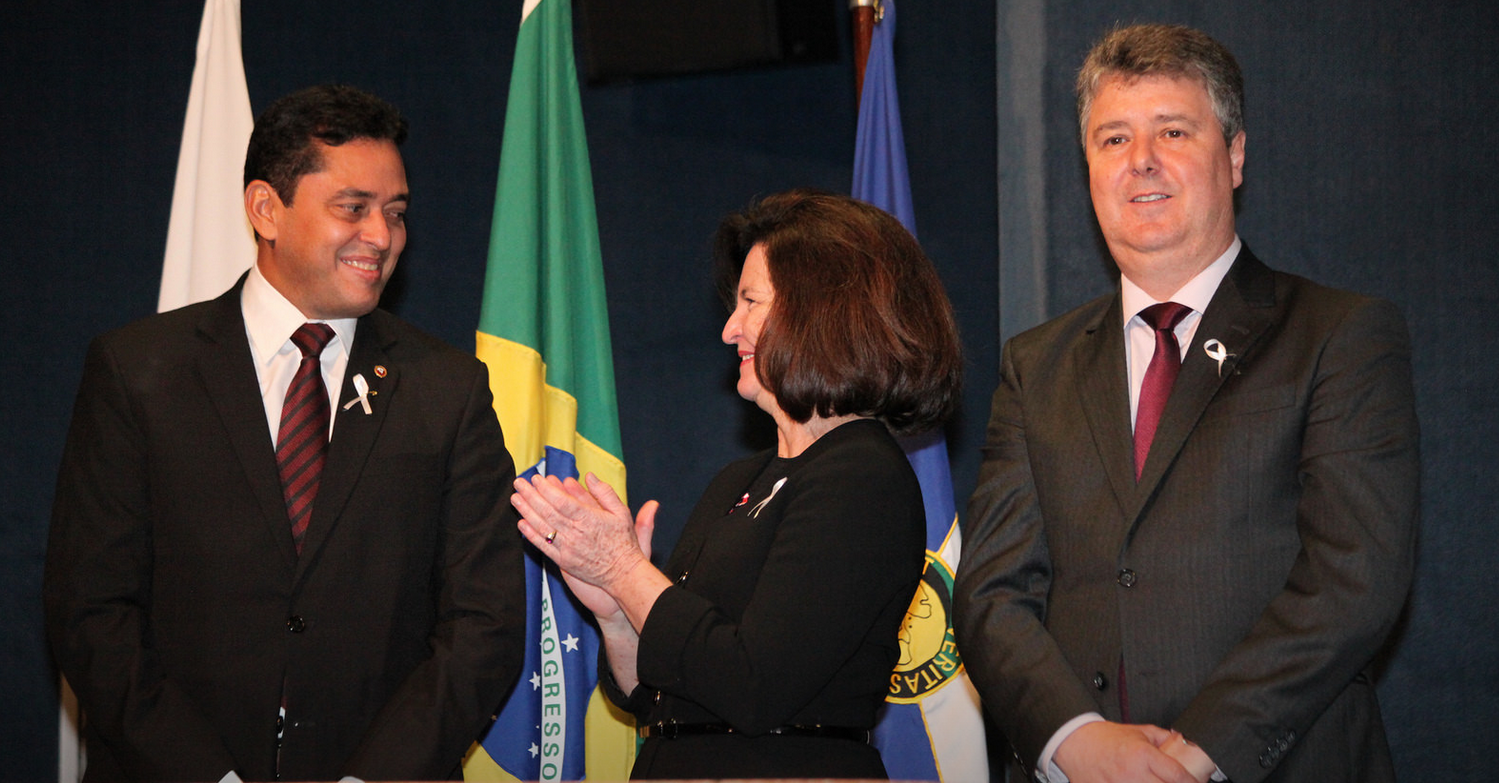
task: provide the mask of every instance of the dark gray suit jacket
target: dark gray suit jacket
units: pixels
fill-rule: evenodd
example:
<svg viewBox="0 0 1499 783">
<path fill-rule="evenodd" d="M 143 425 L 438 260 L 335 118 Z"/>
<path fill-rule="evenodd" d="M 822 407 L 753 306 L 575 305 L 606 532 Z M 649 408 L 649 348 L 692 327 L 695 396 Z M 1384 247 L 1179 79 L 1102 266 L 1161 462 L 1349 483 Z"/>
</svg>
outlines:
<svg viewBox="0 0 1499 783">
<path fill-rule="evenodd" d="M 1105 296 L 1011 340 L 1005 351 L 1002 380 L 995 394 L 980 480 L 966 519 L 965 550 L 957 577 L 956 631 L 965 663 L 986 707 L 1026 766 L 1034 765 L 1048 738 L 1066 721 L 1089 710 L 1120 720 L 1117 679 L 1122 656 L 1132 721 L 1174 728 L 1201 745 L 1234 782 L 1392 780 L 1390 760 L 1368 667 L 1400 614 L 1410 585 L 1418 510 L 1419 457 L 1408 339 L 1402 318 L 1390 303 L 1327 288 L 1266 268 L 1245 247 L 1220 286 L 1197 328 L 1138 484 L 1134 476 L 1120 297 Z M 1202 346 L 1219 339 L 1230 355 L 1219 367 Z"/>
<path fill-rule="evenodd" d="M 353 399 L 352 376 L 362 373 L 375 391 L 370 412 L 340 408 L 303 552 L 295 552 L 240 306 L 241 283 L 217 300 L 151 317 L 102 336 L 90 348 L 59 476 L 44 582 L 48 634 L 54 654 L 85 708 L 90 780 L 216 780 L 232 768 L 247 780 L 272 779 L 277 769 L 276 717 L 284 686 L 289 720 L 279 752 L 281 779 L 431 779 L 453 776 L 466 749 L 497 708 L 521 666 L 524 613 L 523 567 L 509 496 L 514 472 L 494 413 L 484 365 L 380 310 L 360 318 L 340 398 Z"/>
</svg>

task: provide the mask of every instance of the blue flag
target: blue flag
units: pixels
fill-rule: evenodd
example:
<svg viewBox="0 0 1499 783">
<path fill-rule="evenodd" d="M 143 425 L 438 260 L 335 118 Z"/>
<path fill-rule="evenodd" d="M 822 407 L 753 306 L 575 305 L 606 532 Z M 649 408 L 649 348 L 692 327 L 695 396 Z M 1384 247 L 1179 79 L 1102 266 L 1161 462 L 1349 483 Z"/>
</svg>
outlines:
<svg viewBox="0 0 1499 783">
<path fill-rule="evenodd" d="M 987 752 L 978 697 L 963 669 L 951 626 L 953 575 L 960 556 L 961 544 L 945 439 L 940 429 L 901 441 L 921 485 L 927 520 L 926 568 L 900 633 L 900 659 L 892 676 L 890 693 L 874 732 L 874 739 L 891 779 L 959 781 L 988 781 Z M 883 16 L 877 23 L 872 38 L 859 110 L 852 195 L 894 215 L 914 236 L 916 232 L 893 61 L 896 11 L 894 0 L 883 0 Z"/>
</svg>

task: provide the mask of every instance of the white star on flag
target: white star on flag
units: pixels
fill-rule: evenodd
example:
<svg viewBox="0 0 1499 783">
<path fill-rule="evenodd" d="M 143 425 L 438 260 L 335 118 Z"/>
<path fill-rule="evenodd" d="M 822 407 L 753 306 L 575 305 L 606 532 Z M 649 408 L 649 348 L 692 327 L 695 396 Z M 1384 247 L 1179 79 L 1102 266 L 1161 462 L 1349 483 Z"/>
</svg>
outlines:
<svg viewBox="0 0 1499 783">
<path fill-rule="evenodd" d="M 579 641 L 581 640 L 571 633 L 561 642 L 568 652 L 577 652 Z"/>
<path fill-rule="evenodd" d="M 534 690 L 538 690 L 541 683 L 541 678 L 538 672 L 533 672 L 530 682 Z"/>
<path fill-rule="evenodd" d="M 529 748 L 530 755 L 534 758 L 539 755 L 540 750 L 537 744 L 532 743 Z"/>
</svg>

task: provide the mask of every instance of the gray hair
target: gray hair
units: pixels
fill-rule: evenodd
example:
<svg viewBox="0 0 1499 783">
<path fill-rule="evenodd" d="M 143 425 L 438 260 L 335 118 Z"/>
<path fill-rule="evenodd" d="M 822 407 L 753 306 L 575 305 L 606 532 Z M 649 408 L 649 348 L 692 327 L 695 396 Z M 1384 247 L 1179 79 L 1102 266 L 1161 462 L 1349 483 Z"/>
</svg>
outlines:
<svg viewBox="0 0 1499 783">
<path fill-rule="evenodd" d="M 1244 95 L 1242 74 L 1234 57 L 1226 48 L 1203 32 L 1180 25 L 1143 24 L 1115 28 L 1096 43 L 1089 52 L 1077 77 L 1076 86 L 1079 125 L 1083 146 L 1087 144 L 1087 117 L 1100 84 L 1107 76 L 1119 76 L 1132 80 L 1147 76 L 1162 76 L 1194 79 L 1205 86 L 1227 145 L 1244 127 L 1243 111 Z"/>
</svg>

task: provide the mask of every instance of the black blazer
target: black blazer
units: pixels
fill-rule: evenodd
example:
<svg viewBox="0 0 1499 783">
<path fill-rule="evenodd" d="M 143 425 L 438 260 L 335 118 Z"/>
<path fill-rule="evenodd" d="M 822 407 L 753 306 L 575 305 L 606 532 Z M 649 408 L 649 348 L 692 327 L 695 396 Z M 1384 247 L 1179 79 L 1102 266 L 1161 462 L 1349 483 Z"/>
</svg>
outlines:
<svg viewBox="0 0 1499 783">
<path fill-rule="evenodd" d="M 638 778 L 821 777 L 885 777 L 883 765 L 874 747 L 846 739 L 767 736 L 768 730 L 790 724 L 870 729 L 887 693 L 898 654 L 898 630 L 912 599 L 924 561 L 925 523 L 920 488 L 905 455 L 880 422 L 860 419 L 830 430 L 795 459 L 776 459 L 772 450 L 730 465 L 710 484 L 688 522 L 664 572 L 677 582 L 656 600 L 641 633 L 637 668 L 641 684 L 627 703 L 643 724 L 662 721 L 730 723 L 739 734 L 646 741 L 631 777 Z"/>
<path fill-rule="evenodd" d="M 1120 719 L 1116 677 L 1123 657 L 1132 721 L 1176 728 L 1201 745 L 1234 782 L 1391 780 L 1393 772 L 1368 668 L 1402 610 L 1411 580 L 1418 513 L 1419 458 L 1408 336 L 1399 312 L 1389 303 L 1331 289 L 1266 268 L 1245 247 L 1208 305 L 1187 353 L 1139 482 L 1134 479 L 1120 296 L 1106 296 L 1013 339 L 1006 348 L 1001 382 L 994 398 L 979 484 L 969 509 L 956 588 L 956 631 L 967 668 L 990 714 L 1028 767 L 1060 724 L 1085 711 Z M 1220 368 L 1202 346 L 1219 339 L 1229 355 Z"/>
<path fill-rule="evenodd" d="M 484 365 L 380 310 L 360 318 L 340 399 L 352 399 L 356 372 L 372 386 L 371 413 L 339 407 L 321 486 L 300 558 L 294 548 L 240 305 L 242 281 L 216 300 L 145 319 L 96 339 L 90 348 L 59 475 L 43 585 L 49 641 L 85 712 L 89 780 L 216 780 L 233 768 L 245 780 L 271 780 L 277 772 L 277 710 L 285 688 L 288 720 L 279 752 L 281 779 L 435 779 L 456 775 L 464 750 L 489 721 L 521 667 L 524 614 L 523 568 L 509 497 L 514 472 L 492 406 Z"/>
</svg>

